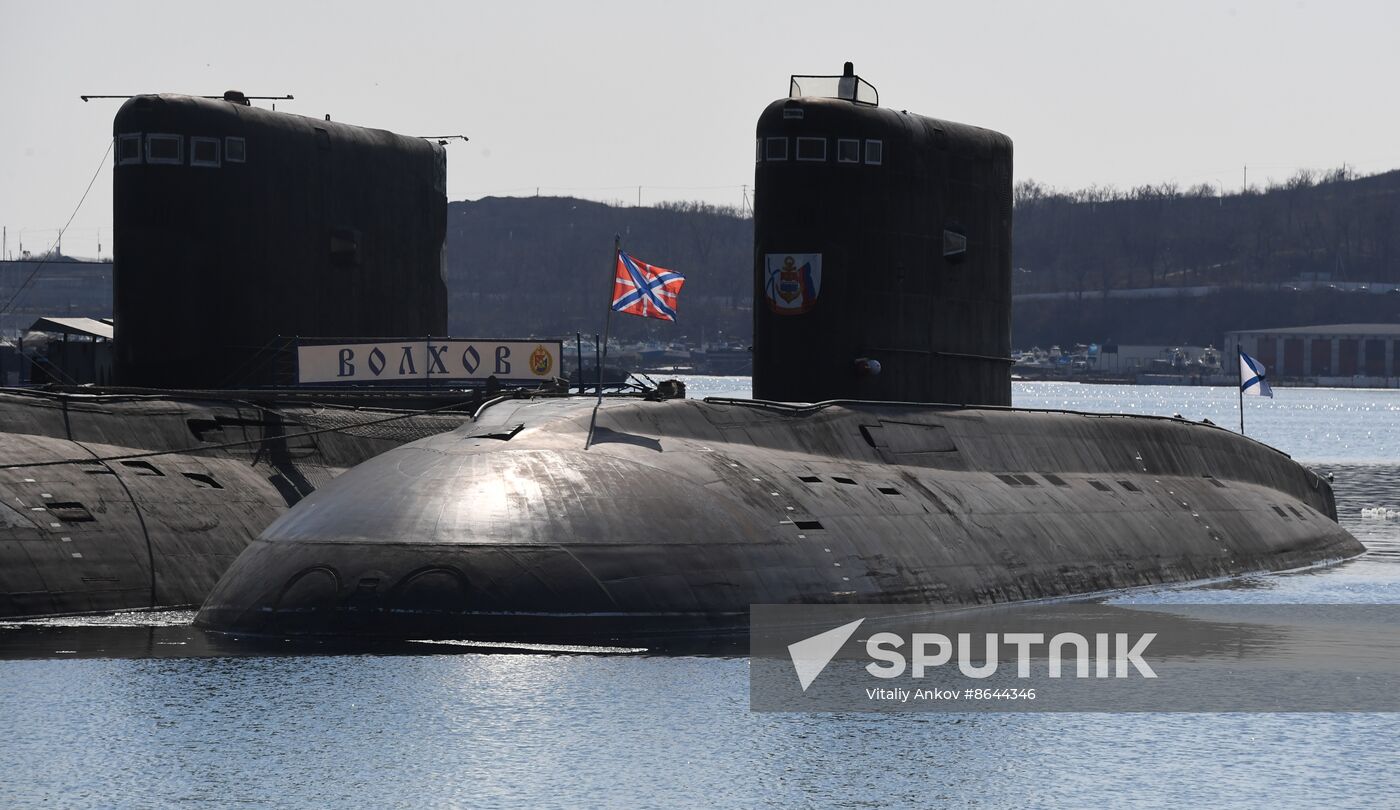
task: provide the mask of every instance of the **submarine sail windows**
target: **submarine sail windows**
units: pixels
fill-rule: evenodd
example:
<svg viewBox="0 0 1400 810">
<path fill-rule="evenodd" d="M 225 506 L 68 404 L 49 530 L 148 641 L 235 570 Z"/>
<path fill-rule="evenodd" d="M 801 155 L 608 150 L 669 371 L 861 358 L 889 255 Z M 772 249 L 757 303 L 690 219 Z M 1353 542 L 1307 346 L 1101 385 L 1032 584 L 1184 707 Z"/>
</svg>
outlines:
<svg viewBox="0 0 1400 810">
<path fill-rule="evenodd" d="M 770 137 L 766 139 L 765 161 L 783 161 L 787 160 L 787 139 L 783 137 Z"/>
<path fill-rule="evenodd" d="M 191 137 L 190 166 L 211 167 L 216 168 L 220 166 L 219 153 L 219 139 L 211 137 Z"/>
<path fill-rule="evenodd" d="M 822 162 L 826 161 L 826 142 L 825 138 L 803 137 L 798 137 L 796 147 L 796 160 L 801 161 L 817 161 Z"/>
<path fill-rule="evenodd" d="M 182 165 L 183 161 L 183 136 L 171 134 L 148 134 L 146 141 L 146 163 L 151 164 Z"/>
<path fill-rule="evenodd" d="M 839 139 L 837 143 L 837 162 L 842 163 L 849 163 L 856 164 L 860 162 L 860 139 Z"/>
<path fill-rule="evenodd" d="M 117 149 L 117 165 L 139 164 L 142 162 L 141 133 L 127 133 L 118 136 Z"/>
<path fill-rule="evenodd" d="M 231 163 L 244 163 L 246 159 L 246 143 L 244 138 L 230 136 L 225 139 L 225 159 Z"/>
<path fill-rule="evenodd" d="M 883 145 L 882 140 L 874 139 L 867 139 L 865 142 L 865 157 L 864 162 L 869 165 L 881 165 L 883 160 Z"/>
</svg>

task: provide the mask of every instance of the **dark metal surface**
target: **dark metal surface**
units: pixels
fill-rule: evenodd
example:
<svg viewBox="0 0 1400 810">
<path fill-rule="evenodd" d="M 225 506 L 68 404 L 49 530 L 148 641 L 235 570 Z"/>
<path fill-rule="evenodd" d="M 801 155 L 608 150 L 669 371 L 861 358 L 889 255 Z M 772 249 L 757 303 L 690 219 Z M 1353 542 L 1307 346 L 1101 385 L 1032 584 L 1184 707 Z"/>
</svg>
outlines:
<svg viewBox="0 0 1400 810">
<path fill-rule="evenodd" d="M 346 469 L 385 450 L 460 425 L 465 415 L 409 415 L 342 407 L 205 397 L 0 393 L 0 589 L 0 617 L 62 614 L 161 606 L 197 606 L 230 563 L 253 538 L 287 508 Z"/>
<path fill-rule="evenodd" d="M 114 173 L 114 300 L 117 381 L 122 385 L 205 388 L 263 385 L 275 382 L 277 369 L 270 348 L 279 336 L 446 334 L 446 293 L 441 268 L 446 225 L 446 150 L 436 142 L 252 107 L 239 102 L 177 95 L 147 95 L 130 98 L 115 115 L 114 135 L 175 135 L 183 147 L 175 163 L 149 163 L 143 147 L 138 162 L 124 162 L 120 139 Z M 192 165 L 192 138 L 216 139 L 215 165 Z M 230 160 L 229 139 L 242 139 L 243 160 Z"/>
<path fill-rule="evenodd" d="M 759 118 L 755 190 L 754 393 L 759 398 L 807 402 L 836 398 L 885 399 L 972 404 L 1009 405 L 1012 142 L 1004 135 L 985 129 L 834 98 L 792 98 L 772 102 Z M 766 255 L 821 254 L 821 285 L 814 305 L 803 314 L 780 314 L 768 305 L 765 293 Z M 797 152 L 798 138 L 823 141 L 825 160 L 803 159 Z M 945 255 L 944 231 L 966 238 L 965 250 Z M 880 374 L 860 376 L 853 362 L 870 357 L 881 365 Z M 857 162 L 843 162 L 839 152 L 841 140 L 858 141 Z M 771 138 L 785 141 L 786 160 L 773 160 L 766 151 Z M 867 162 L 866 144 L 880 142 L 880 163 Z"/>
<path fill-rule="evenodd" d="M 891 602 L 971 606 L 1285 569 L 1356 555 L 1363 548 L 1336 523 L 1330 485 L 1277 450 L 1217 428 L 1166 419 L 872 402 L 827 403 L 803 407 L 736 401 L 604 402 L 574 398 L 501 402 L 486 409 L 474 424 L 389 451 L 336 479 L 283 516 L 243 553 L 207 600 L 197 620 L 202 627 L 260 634 L 337 634 L 562 641 L 643 639 L 653 634 L 730 632 L 743 626 L 753 603 Z"/>
</svg>

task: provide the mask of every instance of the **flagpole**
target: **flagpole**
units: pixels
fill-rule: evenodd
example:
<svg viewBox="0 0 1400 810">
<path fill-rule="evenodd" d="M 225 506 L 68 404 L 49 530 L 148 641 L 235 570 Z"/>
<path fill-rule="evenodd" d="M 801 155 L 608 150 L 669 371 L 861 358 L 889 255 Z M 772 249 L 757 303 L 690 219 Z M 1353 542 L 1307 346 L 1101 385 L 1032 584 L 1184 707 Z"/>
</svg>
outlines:
<svg viewBox="0 0 1400 810">
<path fill-rule="evenodd" d="M 582 361 L 582 353 L 581 332 L 576 332 L 576 346 L 577 368 L 576 378 L 580 388 L 580 394 L 586 393 L 586 382 L 583 377 L 584 371 L 584 367 Z M 563 360 L 561 359 L 561 365 Z"/>
<path fill-rule="evenodd" d="M 603 395 L 603 366 L 606 358 L 611 319 L 613 312 L 613 291 L 615 287 L 617 272 L 617 264 L 620 254 L 620 234 L 615 234 L 615 243 L 609 270 L 609 280 L 608 307 L 601 350 L 601 354 L 598 358 L 599 369 L 598 374 L 598 399 L 601 404 Z"/>
<path fill-rule="evenodd" d="M 1238 373 L 1237 389 L 1239 402 L 1240 431 L 1241 435 L 1245 435 L 1243 404 L 1243 392 L 1244 388 L 1242 350 L 1237 346 L 1237 360 L 1236 364 Z"/>
</svg>

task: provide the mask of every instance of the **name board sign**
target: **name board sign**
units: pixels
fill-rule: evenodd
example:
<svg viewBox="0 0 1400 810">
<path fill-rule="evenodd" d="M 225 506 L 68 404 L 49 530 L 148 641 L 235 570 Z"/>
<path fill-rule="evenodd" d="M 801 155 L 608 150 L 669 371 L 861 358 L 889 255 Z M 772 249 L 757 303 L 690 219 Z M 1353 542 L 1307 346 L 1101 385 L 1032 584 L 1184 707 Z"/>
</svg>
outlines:
<svg viewBox="0 0 1400 810">
<path fill-rule="evenodd" d="M 346 383 L 400 383 L 438 381 L 485 381 L 494 375 L 500 383 L 540 383 L 561 375 L 562 343 L 557 341 L 446 340 L 409 340 L 346 344 L 301 345 L 297 348 L 299 384 Z"/>
</svg>

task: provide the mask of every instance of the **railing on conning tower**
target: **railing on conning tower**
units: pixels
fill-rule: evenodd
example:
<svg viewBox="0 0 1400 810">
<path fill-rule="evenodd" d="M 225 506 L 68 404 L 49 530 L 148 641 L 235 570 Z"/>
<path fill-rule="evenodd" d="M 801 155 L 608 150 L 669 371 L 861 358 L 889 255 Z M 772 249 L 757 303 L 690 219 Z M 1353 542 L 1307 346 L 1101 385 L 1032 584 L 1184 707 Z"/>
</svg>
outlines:
<svg viewBox="0 0 1400 810">
<path fill-rule="evenodd" d="M 846 61 L 842 75 L 830 76 L 791 75 L 789 98 L 830 98 L 847 100 L 857 104 L 878 106 L 878 93 L 874 86 L 854 74 L 853 63 Z"/>
</svg>

